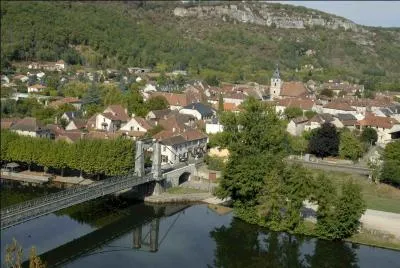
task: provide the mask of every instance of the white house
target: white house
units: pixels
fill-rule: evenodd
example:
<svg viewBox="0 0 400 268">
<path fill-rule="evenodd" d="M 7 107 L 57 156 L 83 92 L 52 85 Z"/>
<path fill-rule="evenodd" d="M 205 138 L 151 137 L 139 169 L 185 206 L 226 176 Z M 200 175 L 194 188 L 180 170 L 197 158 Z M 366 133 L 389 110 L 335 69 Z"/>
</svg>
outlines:
<svg viewBox="0 0 400 268">
<path fill-rule="evenodd" d="M 332 114 L 330 115 L 345 114 L 351 114 L 355 116 L 358 114 L 357 110 L 350 106 L 348 103 L 344 102 L 332 102 L 325 104 L 323 107 L 323 113 Z"/>
<path fill-rule="evenodd" d="M 104 113 L 97 114 L 95 120 L 95 129 L 108 131 L 112 131 L 113 132 L 119 130 L 122 126 L 128 122 L 129 118 L 128 114 L 127 113 L 127 109 L 125 109 L 120 105 L 110 105 L 102 112 Z"/>
<path fill-rule="evenodd" d="M 17 134 L 25 136 L 38 137 L 52 138 L 51 132 L 46 128 L 44 126 L 38 119 L 31 117 L 25 117 L 25 118 L 18 121 L 13 125 L 10 128 L 10 130 L 17 133 Z"/>
<path fill-rule="evenodd" d="M 55 65 L 55 69 L 57 69 L 59 71 L 65 70 L 66 65 L 64 61 L 62 60 L 60 60 L 56 62 Z"/>
<path fill-rule="evenodd" d="M 291 120 L 290 121 L 287 126 L 287 132 L 294 136 L 298 136 L 302 134 L 308 121 L 308 118 L 303 116 L 302 117 L 298 117 Z"/>
<path fill-rule="evenodd" d="M 145 119 L 144 118 L 135 116 L 135 117 L 132 118 L 119 130 L 124 131 L 130 131 L 147 132 L 154 126 Z"/>
<path fill-rule="evenodd" d="M 312 118 L 305 124 L 304 129 L 305 131 L 309 131 L 313 129 L 320 128 L 323 123 L 330 123 L 337 127 L 338 128 L 343 128 L 344 125 L 343 124 L 338 118 L 334 117 L 330 114 L 317 114 Z"/>
<path fill-rule="evenodd" d="M 207 122 L 206 123 L 206 133 L 209 134 L 213 134 L 221 132 L 223 132 L 223 125 L 219 123 L 219 122 L 215 117 L 214 119 Z"/>
<path fill-rule="evenodd" d="M 161 152 L 162 164 L 175 164 L 181 161 L 186 161 L 190 157 L 198 157 L 204 155 L 206 152 L 208 137 L 200 132 L 196 130 L 190 130 L 180 133 L 173 133 L 168 137 L 164 138 L 160 140 L 161 146 Z M 153 136 L 157 138 L 157 135 Z"/>
<path fill-rule="evenodd" d="M 39 84 L 34 84 L 36 85 L 28 86 L 27 90 L 28 88 L 28 93 L 37 92 L 41 92 L 45 90 L 46 88 L 47 87 Z"/>
<path fill-rule="evenodd" d="M 184 114 L 190 115 L 194 117 L 198 120 L 211 119 L 216 113 L 214 109 L 201 103 L 193 103 L 186 106 L 179 110 L 179 113 Z"/>
<path fill-rule="evenodd" d="M 377 143 L 383 145 L 383 146 L 392 141 L 392 140 L 396 140 L 400 139 L 400 123 L 396 119 L 388 117 L 383 117 L 372 115 L 374 114 L 367 113 L 365 119 L 357 121 L 356 127 L 361 130 L 366 127 L 370 127 L 375 129 L 377 131 L 378 137 Z"/>
</svg>

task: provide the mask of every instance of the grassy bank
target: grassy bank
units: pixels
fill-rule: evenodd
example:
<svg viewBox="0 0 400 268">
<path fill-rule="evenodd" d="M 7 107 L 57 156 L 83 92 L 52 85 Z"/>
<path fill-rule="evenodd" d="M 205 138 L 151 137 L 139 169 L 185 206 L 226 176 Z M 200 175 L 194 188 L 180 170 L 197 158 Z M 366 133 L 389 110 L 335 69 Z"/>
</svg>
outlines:
<svg viewBox="0 0 400 268">
<path fill-rule="evenodd" d="M 400 250 L 400 240 L 398 239 L 393 235 L 382 232 L 381 231 L 362 228 L 362 229 L 359 233 L 354 235 L 350 238 L 345 240 L 355 243 L 362 244 L 379 247 L 391 249 Z"/>
<path fill-rule="evenodd" d="M 362 189 L 362 193 L 368 209 L 372 209 L 382 211 L 396 213 L 400 213 L 400 189 L 383 183 L 377 184 L 369 182 L 367 178 L 363 176 L 356 174 L 351 174 L 339 172 L 334 172 L 330 171 L 324 173 L 331 178 L 333 183 L 338 187 L 339 187 L 341 183 L 349 180 L 353 180 L 359 184 Z M 312 172 L 317 174 L 325 171 L 313 170 Z"/>
</svg>

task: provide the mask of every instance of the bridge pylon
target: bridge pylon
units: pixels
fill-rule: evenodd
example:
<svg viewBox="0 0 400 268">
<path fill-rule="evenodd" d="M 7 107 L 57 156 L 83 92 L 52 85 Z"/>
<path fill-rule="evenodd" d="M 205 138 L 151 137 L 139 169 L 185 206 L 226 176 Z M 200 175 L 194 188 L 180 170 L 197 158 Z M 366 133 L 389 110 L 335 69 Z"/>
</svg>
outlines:
<svg viewBox="0 0 400 268">
<path fill-rule="evenodd" d="M 135 161 L 135 173 L 140 177 L 145 175 L 144 164 L 144 142 L 139 140 L 137 141 L 136 142 Z"/>
</svg>

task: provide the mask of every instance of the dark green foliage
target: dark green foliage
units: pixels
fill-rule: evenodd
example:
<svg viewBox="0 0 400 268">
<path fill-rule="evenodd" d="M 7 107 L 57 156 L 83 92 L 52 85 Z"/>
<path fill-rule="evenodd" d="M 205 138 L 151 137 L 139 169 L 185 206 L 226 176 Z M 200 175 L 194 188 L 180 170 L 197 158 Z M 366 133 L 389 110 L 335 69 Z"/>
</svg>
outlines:
<svg viewBox="0 0 400 268">
<path fill-rule="evenodd" d="M 289 107 L 284 110 L 284 115 L 286 118 L 286 119 L 290 120 L 292 119 L 303 115 L 303 110 L 297 107 Z"/>
<path fill-rule="evenodd" d="M 156 96 L 149 99 L 146 104 L 147 108 L 149 111 L 156 110 L 160 110 L 168 108 L 169 105 L 167 100 L 162 96 Z"/>
<path fill-rule="evenodd" d="M 204 160 L 207 165 L 208 165 L 208 169 L 212 170 L 221 171 L 223 170 L 225 166 L 224 159 L 222 159 L 218 157 L 212 157 L 207 155 Z"/>
<path fill-rule="evenodd" d="M 320 128 L 316 130 L 314 135 L 311 136 L 309 144 L 309 152 L 319 157 L 334 156 L 338 156 L 339 144 L 339 136 L 335 126 L 329 123 L 324 123 Z"/>
<path fill-rule="evenodd" d="M 244 111 L 237 115 L 230 113 L 223 113 L 221 117 L 221 121 L 224 126 L 224 130 L 227 146 L 230 152 L 230 156 L 223 173 L 218 194 L 222 197 L 230 196 L 235 200 L 239 201 L 245 204 L 254 204 L 258 194 L 263 184 L 264 178 L 269 170 L 281 165 L 281 161 L 283 156 L 284 141 L 286 134 L 282 123 L 277 116 L 273 107 L 267 106 L 263 103 L 258 101 L 253 98 L 248 98 L 242 105 Z"/>
<path fill-rule="evenodd" d="M 70 168 L 82 171 L 89 174 L 105 175 L 109 176 L 122 174 L 126 174 L 133 166 L 134 144 L 129 140 L 121 138 L 113 140 L 81 140 L 74 144 L 69 144 L 59 141 L 55 141 L 44 139 L 21 136 L 1 130 L 1 160 L 24 162 L 30 165 L 34 163 L 42 167 L 59 169 Z"/>
<path fill-rule="evenodd" d="M 320 95 L 328 97 L 333 97 L 334 93 L 332 90 L 328 89 L 323 89 L 320 93 Z"/>
<path fill-rule="evenodd" d="M 365 211 L 366 207 L 365 202 L 362 197 L 360 186 L 352 182 L 349 182 L 342 185 L 341 193 L 339 194 L 328 179 L 322 176 L 317 179 L 320 184 L 319 191 L 316 197 L 317 202 L 319 206 L 317 212 L 317 230 L 320 235 L 329 239 L 340 240 L 349 237 L 357 231 L 360 225 L 359 219 Z"/>
<path fill-rule="evenodd" d="M 377 141 L 378 137 L 376 130 L 372 128 L 367 127 L 365 128 L 364 128 L 361 134 L 361 141 L 362 141 L 367 144 L 374 145 L 375 145 L 376 141 Z"/>
<path fill-rule="evenodd" d="M 354 133 L 348 130 L 345 129 L 341 132 L 340 137 L 339 154 L 342 158 L 349 159 L 355 161 L 359 159 L 362 155 L 364 150 L 363 145 L 359 140 Z"/>
<path fill-rule="evenodd" d="M 388 143 L 390 144 L 386 145 L 383 157 L 384 162 L 382 171 L 381 176 L 381 180 L 395 184 L 400 185 L 400 141 L 395 141 L 397 142 Z"/>
<path fill-rule="evenodd" d="M 318 113 L 314 111 L 305 111 L 304 115 L 309 119 L 310 119 L 316 115 Z"/>
<path fill-rule="evenodd" d="M 231 81 L 252 80 L 263 84 L 273 69 L 275 62 L 279 61 L 283 71 L 292 74 L 292 78 L 300 79 L 309 78 L 325 81 L 334 77 L 341 79 L 348 77 L 355 77 L 374 80 L 375 88 L 379 88 L 379 83 L 394 84 L 400 70 L 399 60 L 398 31 L 374 28 L 369 30 L 376 35 L 373 39 L 367 33 L 361 37 L 374 42 L 374 46 L 358 46 L 353 32 L 341 29 L 331 30 L 321 27 L 301 30 L 276 28 L 276 24 L 269 27 L 258 25 L 239 23 L 234 24 L 231 19 L 223 23 L 219 17 L 203 20 L 193 17 L 179 18 L 173 15 L 173 9 L 181 2 L 149 2 L 140 7 L 136 4 L 117 2 L 65 2 L 49 3 L 44 1 L 22 2 L 5 1 L 1 6 L 1 67 L 2 73 L 10 72 L 10 61 L 56 60 L 63 59 L 70 64 L 80 64 L 98 68 L 115 68 L 131 66 L 163 66 L 162 71 L 169 72 L 175 69 L 187 70 L 190 75 L 205 79 L 212 85 L 217 85 L 221 81 Z M 305 64 L 312 64 L 317 68 L 322 67 L 323 71 L 304 72 L 294 73 L 294 69 Z M 302 14 L 301 7 L 288 7 L 284 8 L 287 14 Z M 308 48 L 319 52 L 311 57 L 305 55 Z M 179 86 L 183 84 L 183 80 L 178 77 L 175 82 Z M 270 8 L 275 9 L 278 5 L 270 4 Z M 257 6 L 250 7 L 257 12 Z"/>
</svg>

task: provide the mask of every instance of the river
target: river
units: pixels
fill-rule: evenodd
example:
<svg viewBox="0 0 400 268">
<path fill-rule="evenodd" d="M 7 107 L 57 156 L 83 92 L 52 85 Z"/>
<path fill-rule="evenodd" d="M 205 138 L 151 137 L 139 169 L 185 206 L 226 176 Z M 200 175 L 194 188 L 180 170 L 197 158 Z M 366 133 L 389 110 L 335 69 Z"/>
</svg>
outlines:
<svg viewBox="0 0 400 268">
<path fill-rule="evenodd" d="M 220 215 L 206 205 L 182 205 L 156 206 L 108 198 L 89 202 L 6 229 L 1 232 L 1 244 L 2 260 L 4 260 L 5 246 L 11 242 L 13 237 L 23 246 L 25 257 L 29 252 L 29 247 L 34 245 L 41 256 L 50 266 L 71 267 L 220 267 L 363 267 L 400 267 L 400 252 L 349 243 L 325 241 L 307 237 L 296 236 L 273 232 L 245 223 L 233 217 L 231 213 Z"/>
</svg>

